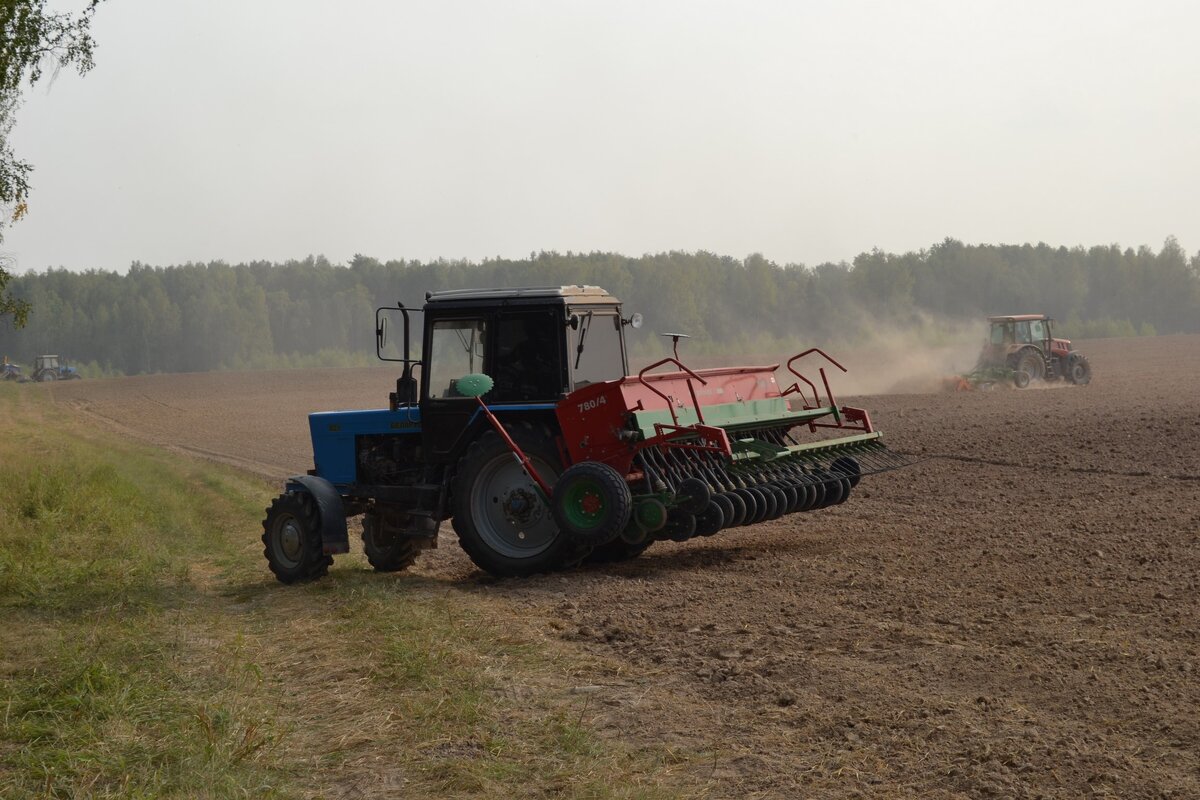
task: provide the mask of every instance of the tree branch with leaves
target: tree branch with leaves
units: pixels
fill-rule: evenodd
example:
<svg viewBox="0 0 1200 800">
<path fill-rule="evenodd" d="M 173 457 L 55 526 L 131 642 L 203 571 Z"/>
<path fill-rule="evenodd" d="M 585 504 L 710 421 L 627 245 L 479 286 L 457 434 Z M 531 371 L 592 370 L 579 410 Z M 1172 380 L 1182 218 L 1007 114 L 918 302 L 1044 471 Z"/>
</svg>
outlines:
<svg viewBox="0 0 1200 800">
<path fill-rule="evenodd" d="M 93 0 L 78 14 L 47 12 L 45 0 L 0 0 L 0 211 L 0 242 L 3 242 L 4 225 L 20 220 L 27 210 L 32 165 L 16 157 L 9 140 L 24 88 L 36 85 L 46 74 L 55 75 L 64 67 L 74 67 L 82 76 L 93 67 L 94 42 L 90 34 L 92 17 L 101 0 Z M 0 256 L 0 315 L 11 314 L 16 327 L 24 326 L 29 312 L 28 304 L 10 295 L 6 288 L 10 277 L 5 268 L 7 260 Z"/>
</svg>

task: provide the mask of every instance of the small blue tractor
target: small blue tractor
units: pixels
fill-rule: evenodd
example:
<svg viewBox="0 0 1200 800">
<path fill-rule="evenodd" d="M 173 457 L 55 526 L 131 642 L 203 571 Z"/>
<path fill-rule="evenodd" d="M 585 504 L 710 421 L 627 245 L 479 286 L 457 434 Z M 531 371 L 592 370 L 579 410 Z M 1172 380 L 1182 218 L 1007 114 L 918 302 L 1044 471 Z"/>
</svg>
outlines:
<svg viewBox="0 0 1200 800">
<path fill-rule="evenodd" d="M 36 357 L 34 370 L 31 377 L 35 382 L 44 382 L 62 380 L 72 380 L 81 379 L 82 377 L 75 368 L 68 365 L 66 359 L 62 359 L 57 355 L 41 355 Z"/>
<path fill-rule="evenodd" d="M 679 334 L 671 334 L 675 355 L 629 373 L 624 330 L 641 325 L 641 315 L 623 316 L 619 300 L 594 285 L 428 292 L 424 309 L 382 308 L 376 314 L 377 355 L 402 367 L 386 409 L 313 413 L 309 417 L 315 468 L 292 478 L 266 511 L 262 537 L 269 568 L 285 584 L 324 576 L 334 555 L 349 552 L 348 518 L 362 516 L 362 542 L 368 561 L 378 571 L 403 571 L 426 548 L 436 547 L 440 522 L 450 519 L 462 549 L 479 568 L 495 576 L 523 576 L 592 561 L 618 561 L 635 557 L 659 539 L 681 540 L 843 503 L 864 475 L 901 466 L 906 461 L 884 447 L 865 409 L 836 405 L 823 366 L 813 380 L 798 371 L 797 363 L 814 355 L 846 371 L 820 349 L 803 350 L 785 363 L 795 382 L 782 389 L 775 376 L 780 364 L 691 370 L 678 359 Z M 425 315 L 420 358 L 411 357 L 409 318 L 418 312 Z M 403 326 L 400 341 L 388 343 L 388 327 Z"/>
</svg>

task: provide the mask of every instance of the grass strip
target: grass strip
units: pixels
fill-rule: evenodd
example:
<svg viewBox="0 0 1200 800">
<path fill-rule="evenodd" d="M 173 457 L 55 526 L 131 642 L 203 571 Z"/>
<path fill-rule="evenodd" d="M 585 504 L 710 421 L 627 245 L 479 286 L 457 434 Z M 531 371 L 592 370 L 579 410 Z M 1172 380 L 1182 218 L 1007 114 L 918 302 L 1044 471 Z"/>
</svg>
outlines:
<svg viewBox="0 0 1200 800">
<path fill-rule="evenodd" d="M 342 558 L 326 581 L 288 588 L 274 583 L 261 559 L 260 518 L 273 489 L 229 468 L 188 459 L 91 429 L 36 388 L 0 386 L 0 602 L 7 623 L 0 627 L 0 797 L 366 797 L 381 796 L 659 798 L 697 793 L 679 772 L 680 754 L 634 748 L 596 730 L 594 710 L 568 687 L 603 677 L 606 665 L 541 640 L 497 599 L 417 575 L 383 576 L 369 572 L 360 556 Z"/>
</svg>

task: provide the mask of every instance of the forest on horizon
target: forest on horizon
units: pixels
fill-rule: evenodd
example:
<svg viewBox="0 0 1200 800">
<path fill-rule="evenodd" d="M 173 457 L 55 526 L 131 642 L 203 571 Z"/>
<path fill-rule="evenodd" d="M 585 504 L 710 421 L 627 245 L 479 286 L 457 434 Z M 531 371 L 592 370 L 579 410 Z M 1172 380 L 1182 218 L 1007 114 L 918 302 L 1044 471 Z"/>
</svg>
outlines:
<svg viewBox="0 0 1200 800">
<path fill-rule="evenodd" d="M 1147 246 L 970 245 L 948 238 L 926 250 L 897 254 L 873 250 L 841 263 L 778 265 L 757 254 L 741 259 L 704 252 L 671 252 L 631 257 L 613 253 L 535 253 L 526 259 L 489 259 L 481 262 L 380 260 L 359 254 L 342 266 L 319 256 L 279 263 L 193 263 L 162 267 L 134 263 L 127 272 L 50 270 L 12 276 L 10 291 L 33 306 L 26 327 L 15 330 L 9 317 L 0 321 L 0 353 L 26 365 L 39 353 L 63 354 L 89 375 L 368 364 L 374 362 L 374 311 L 397 301 L 420 308 L 426 291 L 455 288 L 574 284 L 601 285 L 624 301 L 626 313 L 641 311 L 647 324 L 630 335 L 633 352 L 650 352 L 655 333 L 670 330 L 690 333 L 689 352 L 706 355 L 791 349 L 797 346 L 865 343 L 886 330 L 913 330 L 932 339 L 987 314 L 1037 312 L 1056 317 L 1062 335 L 1080 338 L 1200 332 L 1200 252 L 1190 257 L 1172 236 L 1156 251 Z"/>
</svg>

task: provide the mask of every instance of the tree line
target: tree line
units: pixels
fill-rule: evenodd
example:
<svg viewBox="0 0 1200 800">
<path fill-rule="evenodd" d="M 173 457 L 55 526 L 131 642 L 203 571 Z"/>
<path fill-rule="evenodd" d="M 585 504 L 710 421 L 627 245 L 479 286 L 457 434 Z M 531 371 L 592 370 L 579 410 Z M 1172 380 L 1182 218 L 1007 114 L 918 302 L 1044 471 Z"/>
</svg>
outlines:
<svg viewBox="0 0 1200 800">
<path fill-rule="evenodd" d="M 596 283 L 625 301 L 626 312 L 642 311 L 647 326 L 630 334 L 634 351 L 652 352 L 655 332 L 682 331 L 692 335 L 688 352 L 699 354 L 777 352 L 797 345 L 863 342 L 885 330 L 920 329 L 936 336 L 937 321 L 972 321 L 990 313 L 1046 312 L 1058 319 L 1064 335 L 1087 337 L 1200 331 L 1200 252 L 1190 258 L 1173 237 L 1156 252 L 1151 247 L 1015 245 L 971 245 L 949 238 L 927 249 L 899 254 L 873 250 L 844 263 L 778 265 L 757 254 L 741 259 L 704 252 L 671 252 L 633 257 L 612 253 L 533 253 L 526 259 L 489 259 L 481 262 L 381 260 L 361 255 L 340 266 L 320 256 L 280 263 L 191 263 L 163 268 L 134 263 L 127 272 L 50 270 L 12 277 L 8 289 L 31 308 L 26 327 L 16 330 L 10 317 L 0 321 L 0 353 L 27 364 L 39 353 L 65 354 L 93 374 L 137 373 L 362 364 L 374 362 L 374 309 L 398 301 L 420 308 L 426 291 L 455 288 Z"/>
</svg>

